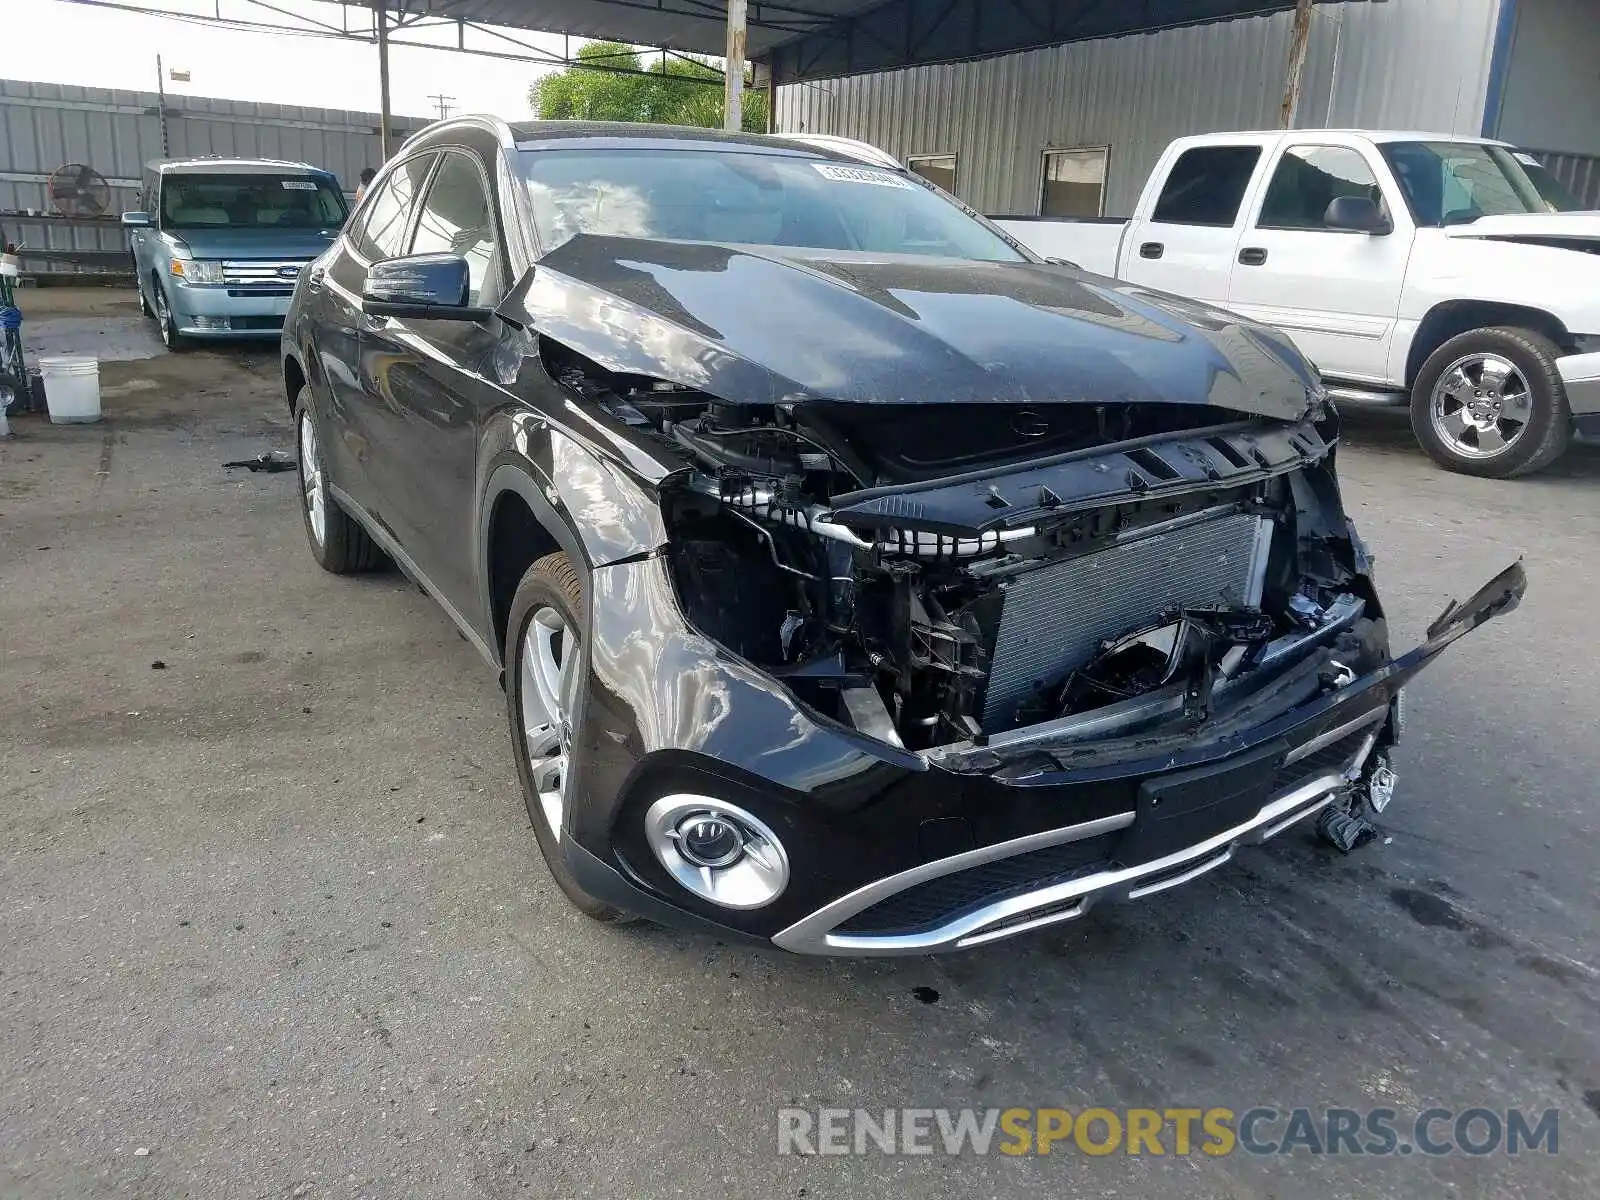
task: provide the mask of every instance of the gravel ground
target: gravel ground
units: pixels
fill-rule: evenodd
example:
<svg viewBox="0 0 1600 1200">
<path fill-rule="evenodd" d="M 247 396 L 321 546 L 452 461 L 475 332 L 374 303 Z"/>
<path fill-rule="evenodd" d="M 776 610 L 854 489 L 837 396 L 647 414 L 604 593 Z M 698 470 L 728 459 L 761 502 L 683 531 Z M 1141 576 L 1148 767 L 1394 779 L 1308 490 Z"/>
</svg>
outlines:
<svg viewBox="0 0 1600 1200">
<path fill-rule="evenodd" d="M 1390 843 L 1339 859 L 1296 831 L 1175 893 L 950 959 L 873 962 L 800 960 L 640 926 L 603 929 L 570 910 L 543 870 L 515 783 L 497 683 L 437 608 L 397 576 L 341 580 L 318 571 L 304 548 L 292 476 L 226 471 L 221 462 L 293 442 L 270 351 L 233 350 L 105 364 L 106 422 L 61 428 L 23 417 L 0 463 L 0 1196 L 264 1197 L 889 1196 L 1510 1197 L 1600 1195 L 1600 922 L 1595 901 L 1599 703 L 1591 610 L 1600 586 L 1600 456 L 1576 453 L 1539 478 L 1507 485 L 1441 474 L 1389 413 L 1351 418 L 1342 460 L 1349 501 L 1377 555 L 1398 642 L 1410 644 L 1433 615 L 1520 554 L 1533 581 L 1525 607 L 1460 644 L 1413 687 Z M 1180 1156 L 778 1157 L 777 1107 L 1340 1107 L 1559 1109 L 1559 1153 L 1512 1157 Z M 87 309 L 64 297 L 35 301 L 86 322 L 127 317 L 127 303 L 98 295 Z"/>
</svg>

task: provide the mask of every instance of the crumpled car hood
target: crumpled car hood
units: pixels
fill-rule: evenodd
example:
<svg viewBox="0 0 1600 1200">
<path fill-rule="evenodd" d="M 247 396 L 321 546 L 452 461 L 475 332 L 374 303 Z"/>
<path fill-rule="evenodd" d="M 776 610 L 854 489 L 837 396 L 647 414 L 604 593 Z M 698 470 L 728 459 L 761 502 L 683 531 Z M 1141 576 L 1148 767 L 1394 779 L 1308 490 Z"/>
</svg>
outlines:
<svg viewBox="0 0 1600 1200">
<path fill-rule="evenodd" d="M 1053 265 L 975 262 L 938 258 L 585 236 L 572 239 L 539 261 L 508 301 L 512 315 L 520 307 L 532 327 L 612 370 L 655 376 L 741 404 L 817 398 L 859 403 L 1170 403 L 1213 406 L 1238 413 L 1293 420 L 1306 415 L 1319 388 L 1314 371 L 1280 333 L 1203 305 Z"/>
</svg>

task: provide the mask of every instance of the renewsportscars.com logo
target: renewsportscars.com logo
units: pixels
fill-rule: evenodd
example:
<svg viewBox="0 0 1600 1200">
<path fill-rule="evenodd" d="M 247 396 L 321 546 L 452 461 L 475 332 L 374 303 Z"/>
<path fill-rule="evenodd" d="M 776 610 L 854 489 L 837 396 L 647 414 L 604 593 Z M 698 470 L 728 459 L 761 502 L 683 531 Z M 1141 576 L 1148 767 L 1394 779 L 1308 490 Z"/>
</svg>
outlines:
<svg viewBox="0 0 1600 1200">
<path fill-rule="evenodd" d="M 1317 1155 L 1400 1156 L 1558 1154 L 1560 1110 L 1428 1108 L 1406 1118 L 1394 1109 L 1308 1108 L 1167 1108 L 1163 1109 L 1091 1107 L 1075 1111 L 1062 1108 L 953 1109 L 941 1108 L 779 1108 L 777 1115 L 777 1147 L 779 1155 L 1047 1155 L 1054 1153 L 1143 1156 Z"/>
</svg>

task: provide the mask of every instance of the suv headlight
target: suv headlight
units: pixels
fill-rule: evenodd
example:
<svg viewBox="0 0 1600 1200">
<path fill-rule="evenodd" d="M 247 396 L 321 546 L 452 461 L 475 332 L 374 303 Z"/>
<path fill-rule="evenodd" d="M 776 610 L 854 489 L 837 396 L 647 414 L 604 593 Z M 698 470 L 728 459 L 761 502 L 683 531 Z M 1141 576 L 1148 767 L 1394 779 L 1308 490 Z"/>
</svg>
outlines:
<svg viewBox="0 0 1600 1200">
<path fill-rule="evenodd" d="M 191 283 L 204 284 L 219 284 L 223 282 L 223 263 L 219 260 L 199 260 L 174 258 L 171 262 L 171 274 Z"/>
</svg>

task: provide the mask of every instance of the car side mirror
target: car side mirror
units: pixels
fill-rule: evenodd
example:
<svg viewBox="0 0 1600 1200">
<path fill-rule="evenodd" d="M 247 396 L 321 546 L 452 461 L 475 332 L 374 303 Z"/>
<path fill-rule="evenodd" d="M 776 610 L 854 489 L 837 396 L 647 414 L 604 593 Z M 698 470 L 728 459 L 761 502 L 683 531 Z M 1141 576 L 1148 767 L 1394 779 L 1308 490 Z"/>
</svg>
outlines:
<svg viewBox="0 0 1600 1200">
<path fill-rule="evenodd" d="M 369 267 L 360 308 L 369 316 L 406 317 L 435 320 L 479 321 L 491 314 L 491 309 L 469 306 L 470 272 L 466 260 L 460 256 L 444 253 L 430 253 L 379 261 Z"/>
<path fill-rule="evenodd" d="M 140 211 L 130 211 L 121 214 L 120 222 L 122 226 L 133 228 L 145 228 L 153 225 L 151 214 Z"/>
<path fill-rule="evenodd" d="M 1393 224 L 1382 212 L 1377 204 L 1366 196 L 1343 196 L 1335 199 L 1329 204 L 1324 217 L 1324 226 L 1328 229 L 1363 233 L 1375 236 L 1384 236 L 1393 232 Z"/>
</svg>

